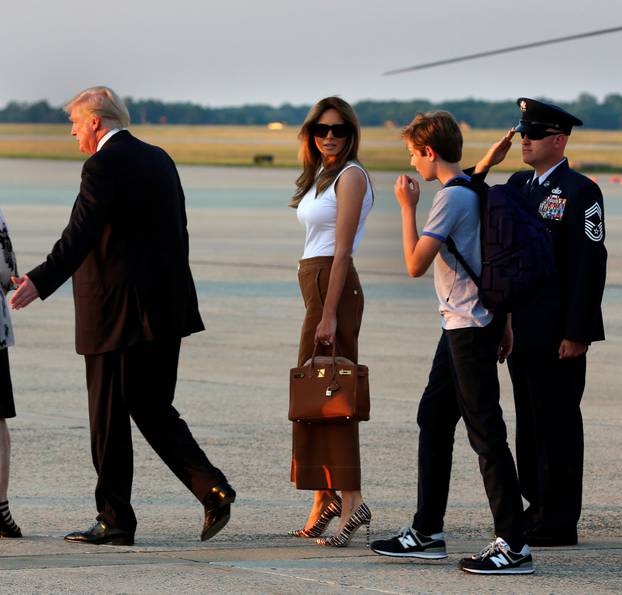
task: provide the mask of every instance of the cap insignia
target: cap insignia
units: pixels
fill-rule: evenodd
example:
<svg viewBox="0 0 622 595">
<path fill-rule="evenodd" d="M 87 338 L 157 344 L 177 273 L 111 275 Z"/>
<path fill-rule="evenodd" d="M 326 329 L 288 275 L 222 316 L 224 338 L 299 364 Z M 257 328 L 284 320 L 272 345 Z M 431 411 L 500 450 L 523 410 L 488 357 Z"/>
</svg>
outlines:
<svg viewBox="0 0 622 595">
<path fill-rule="evenodd" d="M 521 111 L 525 112 L 527 109 L 527 105 L 525 100 L 522 100 L 519 106 Z"/>
</svg>

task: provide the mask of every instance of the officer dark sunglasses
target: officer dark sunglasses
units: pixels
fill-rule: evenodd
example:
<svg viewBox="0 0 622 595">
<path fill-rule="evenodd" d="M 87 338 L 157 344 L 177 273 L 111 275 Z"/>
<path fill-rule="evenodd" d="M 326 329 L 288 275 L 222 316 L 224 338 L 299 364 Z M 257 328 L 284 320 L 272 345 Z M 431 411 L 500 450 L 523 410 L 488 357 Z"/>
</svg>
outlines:
<svg viewBox="0 0 622 595">
<path fill-rule="evenodd" d="M 529 140 L 534 141 L 541 140 L 546 137 L 561 134 L 559 131 L 550 131 L 543 128 L 530 128 L 526 130 L 520 130 L 519 133 L 523 140 L 526 136 Z"/>
<path fill-rule="evenodd" d="M 311 132 L 314 137 L 325 138 L 328 136 L 329 132 L 332 132 L 334 138 L 346 138 L 350 133 L 350 126 L 347 124 L 336 124 L 332 125 L 322 124 L 316 123 L 311 126 Z"/>
</svg>

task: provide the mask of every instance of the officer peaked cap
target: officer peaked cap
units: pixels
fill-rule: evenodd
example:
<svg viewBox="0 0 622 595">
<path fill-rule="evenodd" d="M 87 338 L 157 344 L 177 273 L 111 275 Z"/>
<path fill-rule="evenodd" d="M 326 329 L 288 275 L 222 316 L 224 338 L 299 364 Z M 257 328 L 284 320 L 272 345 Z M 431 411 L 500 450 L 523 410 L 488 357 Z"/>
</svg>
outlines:
<svg viewBox="0 0 622 595">
<path fill-rule="evenodd" d="M 516 129 L 517 132 L 527 132 L 529 128 L 540 127 L 551 128 L 559 130 L 563 134 L 569 135 L 573 126 L 582 126 L 583 122 L 578 118 L 558 106 L 529 98 L 521 97 L 517 101 L 521 114 L 520 122 Z"/>
</svg>

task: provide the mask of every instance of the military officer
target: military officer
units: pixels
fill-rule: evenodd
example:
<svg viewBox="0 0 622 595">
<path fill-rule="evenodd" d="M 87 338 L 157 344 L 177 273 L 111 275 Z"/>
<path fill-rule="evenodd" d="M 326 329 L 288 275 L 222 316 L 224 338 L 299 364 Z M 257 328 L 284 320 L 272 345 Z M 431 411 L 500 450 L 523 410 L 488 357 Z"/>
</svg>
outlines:
<svg viewBox="0 0 622 595">
<path fill-rule="evenodd" d="M 577 523 L 581 514 L 583 462 L 583 431 L 580 404 L 585 385 L 586 354 L 591 342 L 605 340 L 601 304 L 605 282 L 607 253 L 604 244 L 605 230 L 602 194 L 597 184 L 571 168 L 564 153 L 573 127 L 582 125 L 582 121 L 559 107 L 529 98 L 519 98 L 517 102 L 521 112 L 520 122 L 514 130 L 521 135 L 522 160 L 534 170 L 514 173 L 507 182 L 522 189 L 526 200 L 538 211 L 552 234 L 557 268 L 557 273 L 512 314 L 514 349 L 509 361 L 517 418 L 516 457 L 522 494 L 529 504 L 525 513 L 527 542 L 533 546 L 573 545 L 577 543 Z"/>
</svg>

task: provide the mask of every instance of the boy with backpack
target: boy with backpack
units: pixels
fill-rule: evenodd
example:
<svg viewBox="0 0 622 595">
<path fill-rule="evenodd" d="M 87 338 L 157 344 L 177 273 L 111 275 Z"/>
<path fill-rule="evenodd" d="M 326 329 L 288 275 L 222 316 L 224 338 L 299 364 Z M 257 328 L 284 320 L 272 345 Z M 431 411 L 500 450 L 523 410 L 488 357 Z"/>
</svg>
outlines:
<svg viewBox="0 0 622 595">
<path fill-rule="evenodd" d="M 420 192 L 417 180 L 403 174 L 395 183 L 396 198 L 401 207 L 404 257 L 409 276 L 422 276 L 434 260 L 434 280 L 442 321 L 442 333 L 434 358 L 427 386 L 420 401 L 417 419 L 420 429 L 418 459 L 418 503 L 412 526 L 403 528 L 396 537 L 372 542 L 371 550 L 385 556 L 437 559 L 448 557 L 442 528 L 449 488 L 455 427 L 461 416 L 464 420 L 470 444 L 479 457 L 480 468 L 494 521 L 496 539 L 477 554 L 460 560 L 460 568 L 466 572 L 482 574 L 530 574 L 534 572 L 532 557 L 523 536 L 523 508 L 515 465 L 507 443 L 507 434 L 500 407 L 497 360 L 503 361 L 512 350 L 511 329 L 505 314 L 494 314 L 481 304 L 477 285 L 447 245 L 448 238 L 476 276 L 481 274 L 480 210 L 478 194 L 467 186 L 471 181 L 461 170 L 462 134 L 454 118 L 445 111 L 417 116 L 403 132 L 411 157 L 411 164 L 426 181 L 437 180 L 444 186 L 436 195 L 426 224 L 420 238 L 417 231 L 416 212 Z"/>
</svg>

